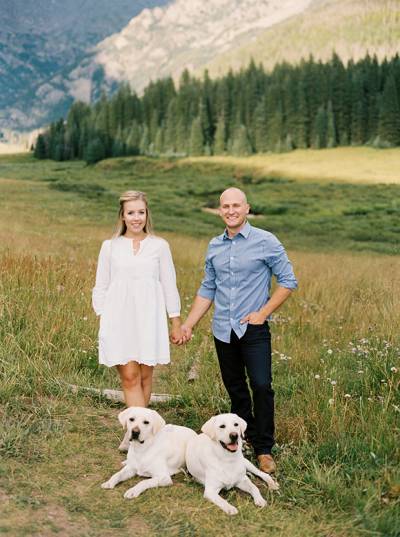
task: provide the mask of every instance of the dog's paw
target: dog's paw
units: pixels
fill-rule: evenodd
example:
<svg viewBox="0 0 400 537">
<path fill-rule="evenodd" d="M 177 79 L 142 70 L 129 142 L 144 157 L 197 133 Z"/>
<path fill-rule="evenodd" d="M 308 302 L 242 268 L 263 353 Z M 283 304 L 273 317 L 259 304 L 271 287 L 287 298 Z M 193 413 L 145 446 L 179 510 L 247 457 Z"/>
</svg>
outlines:
<svg viewBox="0 0 400 537">
<path fill-rule="evenodd" d="M 110 479 L 109 481 L 107 481 L 101 484 L 101 488 L 106 489 L 113 489 L 114 487 L 114 486 L 111 481 Z"/>
<path fill-rule="evenodd" d="M 261 497 L 254 500 L 255 505 L 262 508 L 266 506 L 267 504 L 267 502 Z"/>
<path fill-rule="evenodd" d="M 140 493 L 135 487 L 133 487 L 129 489 L 124 493 L 124 498 L 126 499 L 130 499 L 138 497 Z"/>
<path fill-rule="evenodd" d="M 234 515 L 238 514 L 238 510 L 233 506 L 232 505 L 228 505 L 223 508 L 224 512 L 229 515 Z"/>
<path fill-rule="evenodd" d="M 268 488 L 271 490 L 279 490 L 280 488 L 280 487 L 277 481 L 276 481 L 271 478 L 270 477 L 270 481 L 266 482 L 268 483 Z"/>
</svg>

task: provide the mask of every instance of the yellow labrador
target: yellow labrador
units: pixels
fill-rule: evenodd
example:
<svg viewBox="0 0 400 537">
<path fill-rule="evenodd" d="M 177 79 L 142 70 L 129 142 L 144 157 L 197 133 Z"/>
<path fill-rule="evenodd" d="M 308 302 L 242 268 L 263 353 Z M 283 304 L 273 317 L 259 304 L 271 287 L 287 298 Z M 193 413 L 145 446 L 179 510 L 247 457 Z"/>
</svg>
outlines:
<svg viewBox="0 0 400 537">
<path fill-rule="evenodd" d="M 167 425 L 164 419 L 155 411 L 147 408 L 137 407 L 130 407 L 121 412 L 118 417 L 121 424 L 126 427 L 130 442 L 126 461 L 124 467 L 107 481 L 100 486 L 105 489 L 112 489 L 120 482 L 124 481 L 136 475 L 147 477 L 151 479 L 143 480 L 125 492 L 124 497 L 129 499 L 139 496 L 142 492 L 150 488 L 172 485 L 171 476 L 179 472 L 185 465 L 185 452 L 188 440 L 198 435 L 192 430 L 185 427 L 173 425 Z"/>
<path fill-rule="evenodd" d="M 186 451 L 186 461 L 187 469 L 194 478 L 205 486 L 204 497 L 211 501 L 229 515 L 237 514 L 238 510 L 219 495 L 220 490 L 236 487 L 250 494 L 253 498 L 256 505 L 263 508 L 267 503 L 261 495 L 259 489 L 254 485 L 246 474 L 246 471 L 252 473 L 264 480 L 272 490 L 278 489 L 279 485 L 272 479 L 270 475 L 261 471 L 242 455 L 242 436 L 247 426 L 246 422 L 235 414 L 222 414 L 213 417 L 204 424 L 201 430 L 203 434 L 197 435 L 189 440 Z"/>
</svg>

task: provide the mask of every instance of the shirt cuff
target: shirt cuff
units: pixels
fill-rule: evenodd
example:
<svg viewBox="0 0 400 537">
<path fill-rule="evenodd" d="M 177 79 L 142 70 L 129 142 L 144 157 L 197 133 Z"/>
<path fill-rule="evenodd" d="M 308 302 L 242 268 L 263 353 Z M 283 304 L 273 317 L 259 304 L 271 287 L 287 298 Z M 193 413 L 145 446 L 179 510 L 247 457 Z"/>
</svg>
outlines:
<svg viewBox="0 0 400 537">
<path fill-rule="evenodd" d="M 281 287 L 289 289 L 297 289 L 298 287 L 297 281 L 284 280 L 282 281 L 277 281 L 277 284 Z"/>
<path fill-rule="evenodd" d="M 180 312 L 170 312 L 172 313 L 168 313 L 168 317 L 171 319 L 172 318 L 178 317 L 180 316 Z"/>
<path fill-rule="evenodd" d="M 215 296 L 215 290 L 209 290 L 202 288 L 200 288 L 197 293 L 197 295 L 207 299 L 213 301 Z"/>
</svg>

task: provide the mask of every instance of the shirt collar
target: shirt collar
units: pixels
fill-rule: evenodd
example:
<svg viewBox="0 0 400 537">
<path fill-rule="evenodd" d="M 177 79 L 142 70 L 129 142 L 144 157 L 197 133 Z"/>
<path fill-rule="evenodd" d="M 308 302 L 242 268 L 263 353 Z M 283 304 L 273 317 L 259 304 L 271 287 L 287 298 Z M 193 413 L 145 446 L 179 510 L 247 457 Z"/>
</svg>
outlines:
<svg viewBox="0 0 400 537">
<path fill-rule="evenodd" d="M 251 228 L 251 226 L 249 222 L 247 220 L 244 226 L 243 226 L 236 236 L 238 235 L 242 235 L 246 240 L 248 238 Z M 227 231 L 226 228 L 224 232 L 221 236 L 222 239 L 225 240 L 232 240 L 231 237 L 230 238 Z"/>
</svg>

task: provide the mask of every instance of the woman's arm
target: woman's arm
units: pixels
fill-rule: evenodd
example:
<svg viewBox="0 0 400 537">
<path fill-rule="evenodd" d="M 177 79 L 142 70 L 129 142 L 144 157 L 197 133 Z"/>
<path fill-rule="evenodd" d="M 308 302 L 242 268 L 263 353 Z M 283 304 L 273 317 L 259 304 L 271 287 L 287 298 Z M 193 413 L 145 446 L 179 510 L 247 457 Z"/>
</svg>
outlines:
<svg viewBox="0 0 400 537">
<path fill-rule="evenodd" d="M 96 274 L 96 281 L 95 286 L 92 291 L 92 302 L 93 308 L 97 315 L 101 315 L 103 309 L 105 297 L 110 283 L 111 275 L 111 240 L 107 240 L 103 242 L 100 250 Z"/>
</svg>

